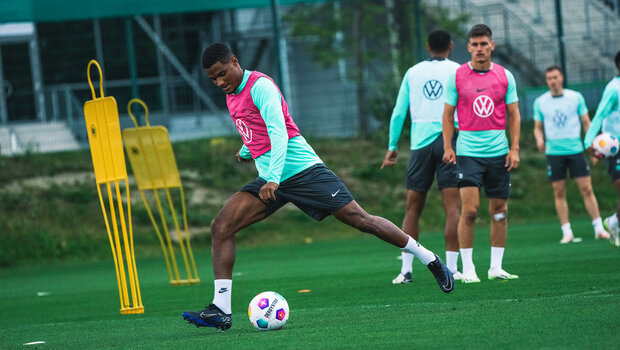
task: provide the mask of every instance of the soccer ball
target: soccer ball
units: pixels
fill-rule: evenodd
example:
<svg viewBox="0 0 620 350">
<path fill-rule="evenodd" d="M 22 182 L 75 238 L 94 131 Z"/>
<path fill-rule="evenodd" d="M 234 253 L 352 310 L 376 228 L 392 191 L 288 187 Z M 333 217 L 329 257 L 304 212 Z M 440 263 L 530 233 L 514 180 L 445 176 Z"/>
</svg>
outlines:
<svg viewBox="0 0 620 350">
<path fill-rule="evenodd" d="M 602 133 L 597 135 L 593 141 L 593 147 L 595 151 L 603 157 L 611 157 L 617 154 L 620 147 L 619 139 L 609 133 Z"/>
<path fill-rule="evenodd" d="M 257 330 L 277 330 L 282 328 L 288 319 L 289 315 L 289 307 L 287 301 L 279 293 L 268 291 L 256 295 L 249 304 L 248 315 L 251 322 Z"/>
</svg>

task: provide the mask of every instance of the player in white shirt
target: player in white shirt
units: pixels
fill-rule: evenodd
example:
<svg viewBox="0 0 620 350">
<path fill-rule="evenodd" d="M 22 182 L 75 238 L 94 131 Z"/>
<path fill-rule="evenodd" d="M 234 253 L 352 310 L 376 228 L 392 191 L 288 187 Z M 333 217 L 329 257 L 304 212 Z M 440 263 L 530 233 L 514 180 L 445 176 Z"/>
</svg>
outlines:
<svg viewBox="0 0 620 350">
<path fill-rule="evenodd" d="M 460 204 L 455 165 L 443 163 L 442 117 L 444 108 L 443 96 L 447 79 L 460 65 L 448 59 L 452 48 L 452 42 L 449 32 L 438 30 L 428 35 L 427 49 L 431 57 L 411 67 L 404 76 L 390 121 L 389 146 L 381 168 L 393 166 L 397 161 L 397 154 L 398 141 L 409 109 L 412 121 L 410 146 L 411 150 L 406 177 L 407 199 L 407 208 L 403 223 L 402 230 L 417 241 L 419 234 L 419 219 L 423 209 L 428 191 L 432 185 L 433 177 L 437 177 L 438 188 L 441 192 L 446 219 L 445 224 L 446 264 L 456 280 L 460 279 L 457 264 L 459 247 L 458 243 L 457 228 L 459 218 Z M 395 284 L 412 283 L 412 263 L 414 255 L 403 251 L 401 273 L 391 282 Z"/>
<path fill-rule="evenodd" d="M 609 239 L 609 233 L 604 229 L 596 198 L 592 189 L 589 165 L 587 163 L 581 138 L 581 126 L 586 132 L 591 125 L 584 97 L 579 92 L 563 88 L 564 78 L 558 66 L 552 66 L 546 69 L 545 78 L 550 90 L 539 97 L 534 101 L 535 136 L 538 149 L 546 154 L 547 160 L 547 172 L 554 191 L 556 209 L 561 225 L 563 237 L 559 243 L 563 244 L 576 241 L 569 222 L 569 213 L 566 198 L 566 172 L 570 170 L 570 175 L 576 182 L 583 197 L 586 209 L 591 216 L 595 239 Z"/>
</svg>

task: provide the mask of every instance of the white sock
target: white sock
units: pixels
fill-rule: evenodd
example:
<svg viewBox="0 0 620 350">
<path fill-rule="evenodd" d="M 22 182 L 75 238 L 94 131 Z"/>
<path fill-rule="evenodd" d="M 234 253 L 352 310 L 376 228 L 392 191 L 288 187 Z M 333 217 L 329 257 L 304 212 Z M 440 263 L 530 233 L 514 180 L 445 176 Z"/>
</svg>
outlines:
<svg viewBox="0 0 620 350">
<path fill-rule="evenodd" d="M 502 267 L 502 263 L 504 251 L 504 247 L 493 247 L 492 245 L 491 250 L 491 257 L 490 270 L 499 269 L 503 268 Z"/>
<path fill-rule="evenodd" d="M 413 238 L 409 237 L 407 245 L 403 248 L 401 248 L 403 251 L 408 252 L 416 256 L 424 265 L 428 265 L 431 262 L 435 260 L 435 254 L 425 248 L 421 245 L 415 240 Z"/>
<path fill-rule="evenodd" d="M 405 251 L 402 251 L 401 255 L 402 259 L 401 274 L 405 275 L 405 274 L 409 272 L 410 274 L 412 271 L 412 263 L 414 259 L 414 255 Z"/>
<path fill-rule="evenodd" d="M 617 228 L 618 226 L 618 220 L 617 213 L 614 213 L 609 219 L 608 224 L 611 226 L 610 229 L 613 228 Z"/>
<path fill-rule="evenodd" d="M 573 235 L 573 234 L 570 223 L 566 223 L 561 226 L 562 234 L 563 232 L 563 237 L 567 237 L 568 236 Z"/>
<path fill-rule="evenodd" d="M 463 272 L 464 274 L 472 272 L 475 273 L 475 267 L 473 263 L 472 257 L 473 253 L 473 248 L 461 248 L 460 250 L 461 258 L 463 266 Z"/>
<path fill-rule="evenodd" d="M 446 264 L 449 270 L 453 273 L 457 272 L 458 270 L 457 265 L 459 253 L 458 251 L 446 251 Z"/>
<path fill-rule="evenodd" d="M 223 312 L 227 314 L 231 314 L 231 295 L 232 279 L 215 279 L 214 282 L 214 296 L 213 303 L 220 308 Z"/>
<path fill-rule="evenodd" d="M 594 232 L 597 233 L 605 230 L 604 229 L 604 228 L 601 217 L 598 217 L 592 221 L 593 229 L 594 227 Z"/>
</svg>

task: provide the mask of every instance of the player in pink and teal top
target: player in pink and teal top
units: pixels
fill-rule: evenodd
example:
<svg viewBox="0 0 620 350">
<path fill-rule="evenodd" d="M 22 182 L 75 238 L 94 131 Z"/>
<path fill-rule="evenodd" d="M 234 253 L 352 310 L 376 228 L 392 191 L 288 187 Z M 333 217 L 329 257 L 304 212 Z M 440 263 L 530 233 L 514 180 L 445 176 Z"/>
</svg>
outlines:
<svg viewBox="0 0 620 350">
<path fill-rule="evenodd" d="M 462 280 L 465 283 L 479 282 L 472 259 L 474 232 L 474 224 L 478 214 L 481 186 L 489 200 L 489 211 L 491 215 L 491 260 L 488 279 L 515 279 L 519 276 L 505 272 L 502 267 L 503 256 L 507 233 L 507 202 L 510 192 L 510 171 L 517 168 L 519 164 L 520 115 L 514 77 L 507 69 L 491 61 L 491 54 L 495 47 L 490 28 L 483 24 L 479 24 L 472 27 L 468 35 L 468 50 L 472 56 L 472 60 L 458 68 L 456 72 L 448 79 L 442 125 L 444 141 L 444 163 L 456 163 L 459 190 L 462 203 L 462 211 L 458 226 L 459 245 L 463 265 Z M 458 114 L 459 130 L 455 152 L 450 142 L 454 132 L 454 111 Z M 506 135 L 506 122 L 508 118 L 511 141 L 510 149 Z"/>
<path fill-rule="evenodd" d="M 228 109 L 244 144 L 235 156 L 242 162 L 254 160 L 259 176 L 230 197 L 211 224 L 212 242 L 212 261 L 214 273 L 214 296 L 212 304 L 203 310 L 182 312 L 183 318 L 198 327 L 213 327 L 225 330 L 231 327 L 231 302 L 232 272 L 235 259 L 235 236 L 241 229 L 266 218 L 289 201 L 318 222 L 331 214 L 342 222 L 381 239 L 415 255 L 434 275 L 442 291 L 449 293 L 455 287 L 452 274 L 443 262 L 432 252 L 426 249 L 391 222 L 381 217 L 367 214 L 353 198 L 344 184 L 333 172 L 329 170 L 300 133 L 289 112 L 287 104 L 273 80 L 262 73 L 243 70 L 237 58 L 225 44 L 214 43 L 203 51 L 202 65 L 212 82 L 226 93 Z"/>
</svg>

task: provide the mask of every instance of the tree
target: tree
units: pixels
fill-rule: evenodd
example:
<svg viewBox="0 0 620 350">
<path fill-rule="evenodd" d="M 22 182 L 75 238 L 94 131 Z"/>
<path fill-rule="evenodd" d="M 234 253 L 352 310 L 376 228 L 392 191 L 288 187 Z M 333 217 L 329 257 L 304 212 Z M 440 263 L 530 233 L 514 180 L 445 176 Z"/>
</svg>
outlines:
<svg viewBox="0 0 620 350">
<path fill-rule="evenodd" d="M 385 106 L 392 105 L 404 71 L 414 63 L 414 47 L 421 44 L 413 33 L 413 3 L 409 0 L 343 0 L 308 4 L 299 4 L 292 6 L 284 17 L 292 36 L 311 38 L 311 50 L 314 60 L 324 66 L 334 65 L 344 59 L 352 69 L 348 70 L 350 77 L 356 84 L 360 134 L 366 137 L 370 134 L 370 116 L 385 118 Z M 447 20 L 440 8 L 424 6 L 420 8 L 423 29 L 430 30 L 441 28 L 461 36 L 465 34 L 458 28 L 464 17 Z M 368 89 L 368 84 L 371 80 L 373 89 Z"/>
</svg>

